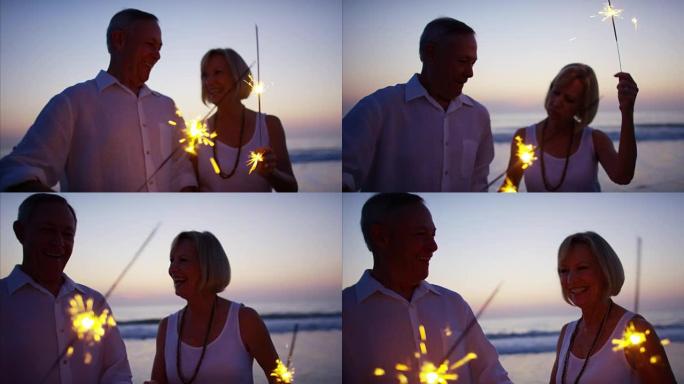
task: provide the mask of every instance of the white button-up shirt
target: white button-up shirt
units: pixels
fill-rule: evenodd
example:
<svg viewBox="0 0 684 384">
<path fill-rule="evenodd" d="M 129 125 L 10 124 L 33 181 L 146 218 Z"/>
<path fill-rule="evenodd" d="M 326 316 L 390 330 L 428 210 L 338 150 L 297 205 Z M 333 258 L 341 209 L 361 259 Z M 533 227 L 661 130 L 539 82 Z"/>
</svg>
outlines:
<svg viewBox="0 0 684 384">
<path fill-rule="evenodd" d="M 70 306 L 69 301 L 77 294 L 81 294 L 85 300 L 91 297 L 94 301 L 94 313 L 99 316 L 104 308 L 111 310 L 101 294 L 85 286 L 75 283 L 65 275 L 63 283 L 56 297 L 22 271 L 19 266 L 15 266 L 10 275 L 0 280 L 0 376 L 2 382 L 17 384 L 30 383 L 38 383 L 48 375 L 44 383 L 131 383 L 132 378 L 124 343 L 116 327 L 106 328 L 106 332 L 100 342 L 89 345 L 84 341 L 78 339 L 73 331 L 68 310 Z M 73 354 L 69 357 L 63 356 L 57 364 L 53 366 L 58 357 L 69 345 L 73 338 Z M 86 353 L 90 353 L 91 361 L 87 363 Z"/>
<path fill-rule="evenodd" d="M 183 120 L 177 116 L 173 100 L 148 88 L 145 84 L 136 95 L 107 72 L 101 70 L 96 78 L 70 87 L 51 99 L 41 112 L 22 140 L 9 155 L 0 160 L 0 190 L 30 180 L 37 180 L 48 186 L 53 186 L 60 182 L 61 191 L 135 192 L 140 191 L 161 192 L 178 191 L 184 187 L 197 185 L 191 163 L 182 149 L 153 177 L 154 172 L 179 144 L 180 130 L 184 126 Z M 176 126 L 169 125 L 170 120 L 176 121 Z"/>
<path fill-rule="evenodd" d="M 419 383 L 418 374 L 423 362 L 428 361 L 438 366 L 474 317 L 470 308 L 460 295 L 447 289 L 422 281 L 409 301 L 375 280 L 367 269 L 357 284 L 343 290 L 343 382 L 348 384 L 377 383 L 396 383 L 399 372 L 406 375 L 409 383 Z M 479 324 L 475 323 L 448 359 L 451 365 L 473 351 L 478 357 L 451 371 L 459 376 L 458 383 L 510 383 L 506 372 L 499 362 L 496 350 L 486 338 Z M 396 364 L 405 364 L 409 371 L 397 371 Z M 422 340 L 419 329 L 420 324 L 424 326 L 426 339 Z M 376 368 L 383 369 L 384 375 L 376 376 Z M 425 344 L 426 353 L 421 352 L 420 342 Z"/>
<path fill-rule="evenodd" d="M 486 108 L 471 98 L 462 94 L 451 101 L 446 111 L 429 94 L 415 75 L 405 84 L 400 84 L 379 90 L 358 102 L 343 119 L 343 183 L 345 187 L 354 190 L 387 192 L 486 191 L 489 166 L 494 156 L 489 114 Z"/>
</svg>

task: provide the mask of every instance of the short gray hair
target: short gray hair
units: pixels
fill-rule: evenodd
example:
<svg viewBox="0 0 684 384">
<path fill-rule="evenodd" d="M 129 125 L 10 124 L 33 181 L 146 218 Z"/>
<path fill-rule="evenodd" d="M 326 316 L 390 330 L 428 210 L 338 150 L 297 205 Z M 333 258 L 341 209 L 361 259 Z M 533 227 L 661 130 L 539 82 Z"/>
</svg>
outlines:
<svg viewBox="0 0 684 384">
<path fill-rule="evenodd" d="M 214 55 L 219 56 L 224 58 L 227 64 L 231 74 L 238 88 L 238 96 L 240 100 L 248 98 L 253 88 L 245 81 L 252 76 L 251 70 L 244 60 L 235 50 L 228 48 L 215 48 L 210 50 L 202 57 L 200 65 L 201 74 L 204 72 L 209 59 Z M 201 83 L 201 95 L 203 103 L 207 104 L 207 91 L 203 80 Z"/>
<path fill-rule="evenodd" d="M 558 251 L 558 265 L 564 260 L 570 250 L 575 246 L 581 244 L 588 246 L 595 257 L 602 271 L 605 280 L 607 284 L 607 294 L 609 297 L 618 295 L 624 283 L 624 271 L 620 260 L 616 253 L 606 240 L 595 232 L 588 231 L 573 234 L 567 237 L 561 244 Z M 562 295 L 565 301 L 574 306 L 568 297 L 568 292 L 563 290 Z"/>
<path fill-rule="evenodd" d="M 374 252 L 370 231 L 372 225 L 377 224 L 382 224 L 386 222 L 390 216 L 400 209 L 407 206 L 413 206 L 417 204 L 424 204 L 424 200 L 418 195 L 407 193 L 379 193 L 367 200 L 362 209 L 361 219 L 360 223 L 365 242 L 370 252 Z"/>
<path fill-rule="evenodd" d="M 127 30 L 134 22 L 142 20 L 158 22 L 158 18 L 153 14 L 130 8 L 129 9 L 125 9 L 115 14 L 110 21 L 106 34 L 107 47 L 110 54 L 112 53 L 112 44 L 111 35 L 114 30 Z"/>
<path fill-rule="evenodd" d="M 426 25 L 420 37 L 419 50 L 420 59 L 423 61 L 425 51 L 425 47 L 429 44 L 439 42 L 446 37 L 456 34 L 467 35 L 476 33 L 471 27 L 464 23 L 455 19 L 447 17 L 442 17 L 433 20 Z"/>
<path fill-rule="evenodd" d="M 229 284 L 231 277 L 231 268 L 226 253 L 218 240 L 211 232 L 185 231 L 177 235 L 174 239 L 171 246 L 171 253 L 181 240 L 188 240 L 192 242 L 196 249 L 201 273 L 201 282 L 198 290 L 208 290 L 215 293 L 222 292 Z"/>
<path fill-rule="evenodd" d="M 26 223 L 33 215 L 39 205 L 50 203 L 53 204 L 62 204 L 66 206 L 73 216 L 75 224 L 77 221 L 75 211 L 65 198 L 53 193 L 36 193 L 25 199 L 19 206 L 18 211 L 17 222 Z"/>
</svg>

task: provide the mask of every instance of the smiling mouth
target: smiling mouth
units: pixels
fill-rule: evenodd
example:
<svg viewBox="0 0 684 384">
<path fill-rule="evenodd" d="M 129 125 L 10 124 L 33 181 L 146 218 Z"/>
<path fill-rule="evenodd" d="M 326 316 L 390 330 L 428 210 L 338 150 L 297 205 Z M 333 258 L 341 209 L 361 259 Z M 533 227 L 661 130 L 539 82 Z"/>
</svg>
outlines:
<svg viewBox="0 0 684 384">
<path fill-rule="evenodd" d="M 580 294 L 586 292 L 588 289 L 588 287 L 583 287 L 579 288 L 575 288 L 569 289 L 569 292 L 573 294 L 574 295 Z"/>
<path fill-rule="evenodd" d="M 65 257 L 66 256 L 62 253 L 56 252 L 46 252 L 45 255 L 50 258 L 57 259 L 61 259 Z"/>
<path fill-rule="evenodd" d="M 186 279 L 184 278 L 173 278 L 174 289 L 175 288 L 179 288 L 182 284 L 186 282 Z"/>
</svg>

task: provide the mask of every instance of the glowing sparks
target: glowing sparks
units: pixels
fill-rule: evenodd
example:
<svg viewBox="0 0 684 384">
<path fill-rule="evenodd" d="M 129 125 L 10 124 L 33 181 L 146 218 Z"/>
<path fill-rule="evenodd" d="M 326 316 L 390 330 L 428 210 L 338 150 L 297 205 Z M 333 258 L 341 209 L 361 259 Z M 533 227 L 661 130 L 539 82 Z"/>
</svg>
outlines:
<svg viewBox="0 0 684 384">
<path fill-rule="evenodd" d="M 190 154 L 197 155 L 197 146 L 202 145 L 215 146 L 213 139 L 217 136 L 217 132 L 209 132 L 205 122 L 198 120 L 191 120 L 186 122 L 186 128 L 181 131 L 186 135 L 178 141 L 181 143 L 186 143 L 184 150 Z"/>
<path fill-rule="evenodd" d="M 66 355 L 67 357 L 71 357 L 73 355 L 74 351 L 74 350 L 73 346 L 69 346 L 67 349 Z"/>
<path fill-rule="evenodd" d="M 242 80 L 250 87 L 251 87 L 253 93 L 257 95 L 260 95 L 264 93 L 266 88 L 265 84 L 263 82 L 256 80 L 251 74 L 246 78 L 248 79 Z"/>
<path fill-rule="evenodd" d="M 630 323 L 625 330 L 621 339 L 613 339 L 611 344 L 614 344 L 613 351 L 617 351 L 618 350 L 630 347 L 638 346 L 646 341 L 646 337 L 650 334 L 650 330 L 646 330 L 645 332 L 641 332 L 637 331 L 633 323 Z"/>
<path fill-rule="evenodd" d="M 525 144 L 520 136 L 515 136 L 517 150 L 516 154 L 518 158 L 522 165 L 522 170 L 526 169 L 532 165 L 534 161 L 538 159 L 535 154 L 536 147 L 531 144 Z"/>
<path fill-rule="evenodd" d="M 510 179 L 506 177 L 504 186 L 500 188 L 499 192 L 506 193 L 517 193 L 517 189 Z"/>
<path fill-rule="evenodd" d="M 90 352 L 86 352 L 84 358 L 84 363 L 87 365 L 91 363 L 92 361 L 92 354 Z"/>
<path fill-rule="evenodd" d="M 621 19 L 621 14 L 623 11 L 622 9 L 618 9 L 613 7 L 607 3 L 606 3 L 601 11 L 598 12 L 598 15 L 603 16 L 602 20 L 600 21 L 604 21 L 609 18 L 616 17 L 620 17 Z"/>
<path fill-rule="evenodd" d="M 668 339 L 662 339 L 661 342 L 662 345 L 665 346 L 669 345 L 670 344 L 670 340 Z"/>
<path fill-rule="evenodd" d="M 259 162 L 263 162 L 264 158 L 263 153 L 259 152 L 251 151 L 249 155 L 249 158 L 247 162 L 247 166 L 250 167 L 248 174 L 251 174 L 257 167 Z"/>
<path fill-rule="evenodd" d="M 638 19 L 636 17 L 632 17 L 631 21 L 634 27 L 635 31 L 638 30 Z"/>
<path fill-rule="evenodd" d="M 294 377 L 294 368 L 289 368 L 285 365 L 284 365 L 280 359 L 277 359 L 276 362 L 277 366 L 269 375 L 276 378 L 276 382 L 281 383 L 287 383 L 285 384 L 293 383 Z"/>
<path fill-rule="evenodd" d="M 661 360 L 660 356 L 656 355 L 650 357 L 649 362 L 652 364 L 656 364 L 660 362 Z"/>
<path fill-rule="evenodd" d="M 85 340 L 89 342 L 99 342 L 104 335 L 107 327 L 112 327 L 116 325 L 114 318 L 110 315 L 108 309 L 104 309 L 100 315 L 96 315 L 93 309 L 93 298 L 88 298 L 84 303 L 82 295 L 78 294 L 69 301 L 70 305 L 69 312 L 71 316 L 72 326 L 78 337 L 78 339 Z"/>
<path fill-rule="evenodd" d="M 447 326 L 444 330 L 444 334 L 446 337 L 450 337 L 453 333 L 453 332 L 449 326 Z"/>
<path fill-rule="evenodd" d="M 427 335 L 424 325 L 419 325 L 418 330 L 420 340 L 419 347 L 421 352 L 415 352 L 414 356 L 418 361 L 419 368 L 418 375 L 419 383 L 424 384 L 448 384 L 448 382 L 457 380 L 459 376 L 455 370 L 478 356 L 474 353 L 469 353 L 461 359 L 450 365 L 448 360 L 444 360 L 441 364 L 437 365 L 423 358 L 427 355 Z M 396 378 L 400 384 L 405 384 L 410 382 L 406 373 L 411 371 L 411 367 L 407 364 L 401 363 L 397 363 L 394 367 Z M 382 368 L 379 367 L 374 369 L 373 376 L 384 376 L 388 373 Z M 450 335 L 453 333 L 448 326 L 444 330 L 445 334 Z"/>
<path fill-rule="evenodd" d="M 210 162 L 214 171 L 216 174 L 220 174 L 221 170 L 218 164 L 213 156 L 211 157 L 210 158 Z"/>
</svg>

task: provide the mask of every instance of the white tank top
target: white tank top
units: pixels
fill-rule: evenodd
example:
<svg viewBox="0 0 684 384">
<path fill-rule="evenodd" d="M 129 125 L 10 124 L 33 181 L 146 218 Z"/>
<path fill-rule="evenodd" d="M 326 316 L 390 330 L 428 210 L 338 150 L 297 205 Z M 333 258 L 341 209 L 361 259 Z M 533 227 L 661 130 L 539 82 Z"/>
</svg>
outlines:
<svg viewBox="0 0 684 384">
<path fill-rule="evenodd" d="M 253 384 L 252 369 L 253 357 L 246 351 L 239 330 L 239 317 L 240 303 L 231 302 L 224 326 L 218 337 L 207 345 L 206 352 L 196 378 L 192 384 L 217 383 Z M 164 358 L 165 358 L 166 374 L 167 379 L 170 384 L 182 384 L 177 372 L 176 365 L 176 354 L 178 335 L 178 323 L 182 310 L 170 315 L 167 323 Z M 186 380 L 190 379 L 199 361 L 203 347 L 194 347 L 181 342 L 181 372 Z"/>
<path fill-rule="evenodd" d="M 611 339 L 620 339 L 630 320 L 636 315 L 632 312 L 626 311 L 603 346 L 590 357 L 586 367 L 580 379 L 579 384 L 601 384 L 608 383 L 637 384 L 641 382 L 635 371 L 633 371 L 627 360 L 623 351 L 613 351 Z M 577 320 L 568 324 L 563 339 L 558 358 L 558 364 L 555 381 L 557 383 L 562 383 L 563 366 L 570 344 L 570 340 L 577 325 Z M 585 360 L 575 357 L 571 352 L 567 366 L 566 383 L 574 383 Z"/>
<path fill-rule="evenodd" d="M 229 179 L 223 179 L 220 175 L 216 174 L 210 160 L 214 153 L 214 148 L 204 145 L 198 147 L 198 178 L 200 191 L 207 192 L 271 192 L 271 187 L 269 182 L 255 171 L 250 174 L 247 164 L 250 152 L 257 148 L 269 145 L 268 131 L 264 114 L 259 114 L 256 120 L 254 133 L 250 140 L 242 146 L 235 173 Z M 221 141 L 215 140 L 217 162 L 224 173 L 229 174 L 233 169 L 238 152 L 238 148 L 229 146 Z M 211 119 L 206 122 L 209 130 L 213 130 Z"/>
<path fill-rule="evenodd" d="M 593 128 L 584 127 L 577 151 L 570 156 L 565 179 L 557 192 L 600 192 L 600 186 L 598 182 L 598 159 L 594 150 L 592 134 Z M 525 184 L 528 192 L 548 192 L 544 184 L 542 177 L 541 156 L 544 156 L 545 175 L 547 182 L 550 186 L 555 186 L 560 182 L 566 160 L 562 158 L 555 157 L 546 153 L 538 153 L 538 158 L 524 173 Z M 526 128 L 526 143 L 534 145 L 540 151 L 537 141 L 536 123 Z"/>
</svg>

